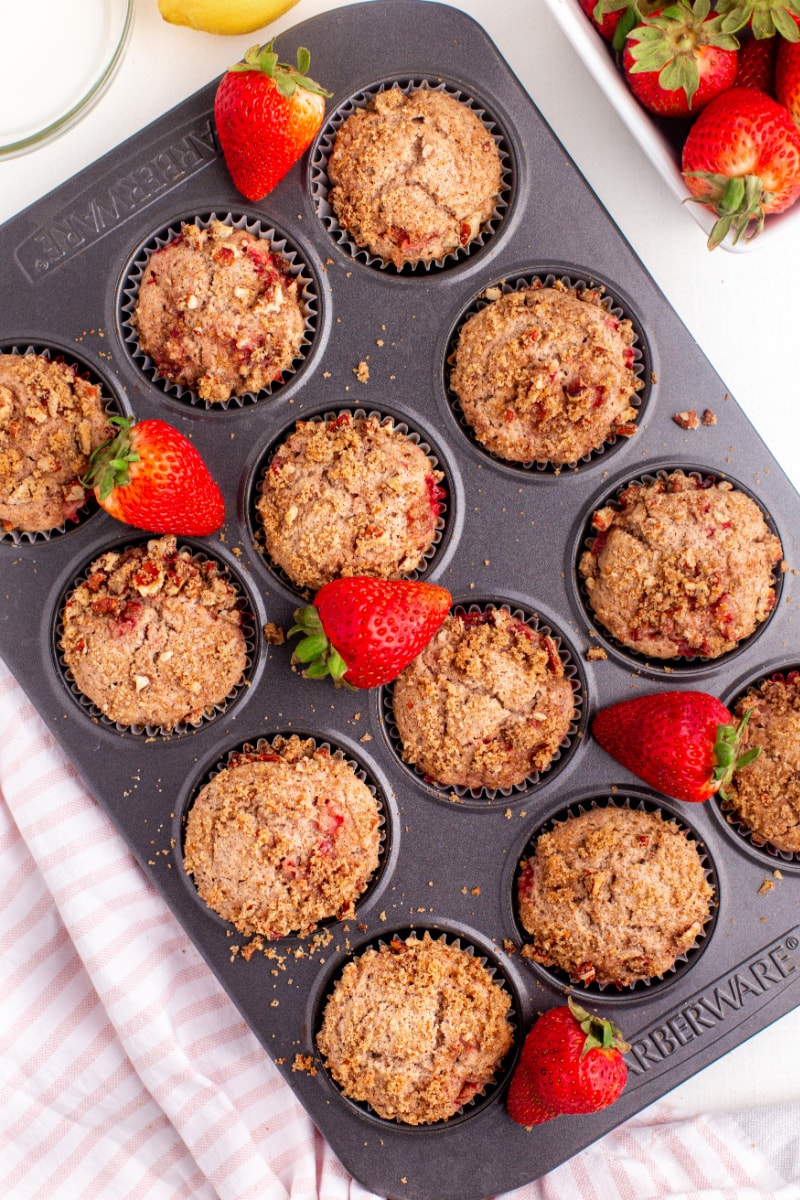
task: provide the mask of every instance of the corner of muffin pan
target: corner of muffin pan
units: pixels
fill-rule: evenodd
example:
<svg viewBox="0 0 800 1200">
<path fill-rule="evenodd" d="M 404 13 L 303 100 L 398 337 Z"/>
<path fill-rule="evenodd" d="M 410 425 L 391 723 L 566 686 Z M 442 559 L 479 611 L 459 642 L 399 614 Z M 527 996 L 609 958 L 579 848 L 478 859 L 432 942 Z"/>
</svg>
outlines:
<svg viewBox="0 0 800 1200">
<path fill-rule="evenodd" d="M 568 799 L 563 795 L 543 813 L 539 814 L 534 825 L 528 825 L 516 852 L 511 854 L 503 872 L 502 895 L 506 919 L 516 945 L 522 948 L 531 941 L 519 915 L 518 882 L 523 864 L 533 851 L 539 836 L 571 818 L 597 808 L 633 809 L 656 814 L 677 825 L 683 834 L 696 845 L 706 879 L 713 889 L 710 915 L 696 943 L 677 958 L 672 968 L 660 975 L 626 985 L 587 983 L 572 979 L 566 971 L 516 956 L 524 973 L 561 993 L 568 992 L 584 1003 L 637 1004 L 648 998 L 656 998 L 686 978 L 712 941 L 724 897 L 716 861 L 707 840 L 687 816 L 687 808 L 646 787 L 621 785 L 603 789 L 584 787 Z"/>
<path fill-rule="evenodd" d="M 165 743 L 204 728 L 229 715 L 247 701 L 264 668 L 265 648 L 262 631 L 265 621 L 262 599 L 234 556 L 218 543 L 211 544 L 191 538 L 177 537 L 177 550 L 189 550 L 193 556 L 215 562 L 240 595 L 236 606 L 242 617 L 246 658 L 243 676 L 222 703 L 215 705 L 214 710 L 193 722 L 180 722 L 170 729 L 155 725 L 138 726 L 117 723 L 102 712 L 77 686 L 61 650 L 64 608 L 72 592 L 86 581 L 94 562 L 109 552 L 122 552 L 132 547 L 143 546 L 162 535 L 126 527 L 124 531 L 95 545 L 77 568 L 74 561 L 68 564 L 54 590 L 55 600 L 50 617 L 49 656 L 55 675 L 77 710 L 97 727 L 117 736 Z"/>
<path fill-rule="evenodd" d="M 0 342 L 0 354 L 31 355 L 43 357 L 53 361 L 62 361 L 65 365 L 73 367 L 79 376 L 99 388 L 102 402 L 109 416 L 127 416 L 128 408 L 119 387 L 110 371 L 105 371 L 96 356 L 91 357 L 76 349 L 74 343 L 66 343 L 48 335 L 46 339 L 38 337 L 3 338 Z M 91 493 L 73 518 L 51 530 L 37 531 L 4 530 L 0 525 L 0 546 L 16 547 L 23 543 L 47 543 L 85 527 L 87 523 L 101 511 Z"/>
<path fill-rule="evenodd" d="M 644 324 L 637 314 L 635 305 L 612 279 L 602 276 L 582 265 L 559 262 L 532 262 L 499 275 L 494 274 L 479 287 L 462 307 L 443 343 L 442 379 L 446 404 L 464 444 L 479 456 L 518 480 L 561 476 L 570 477 L 597 466 L 607 467 L 610 459 L 630 442 L 635 442 L 654 390 L 653 356 Z M 500 295 L 508 295 L 533 286 L 550 287 L 557 282 L 577 291 L 596 290 L 602 293 L 601 306 L 619 320 L 629 320 L 634 334 L 634 373 L 643 386 L 630 396 L 630 406 L 635 409 L 637 432 L 629 438 L 615 435 L 575 462 L 560 464 L 542 460 L 517 461 L 501 457 L 481 443 L 465 417 L 458 397 L 450 385 L 451 369 L 461 331 L 466 322 Z"/>
<path fill-rule="evenodd" d="M 254 552 L 254 562 L 293 600 L 310 598 L 310 590 L 299 586 L 271 557 L 266 546 L 257 505 L 264 477 L 274 456 L 300 422 L 332 422 L 344 413 L 354 418 L 374 417 L 382 424 L 398 429 L 423 450 L 434 468 L 444 474 L 439 486 L 444 490 L 434 543 L 424 556 L 422 564 L 403 578 L 426 579 L 442 573 L 456 552 L 463 527 L 464 515 L 464 488 L 459 467 L 450 447 L 416 414 L 410 415 L 389 404 L 366 404 L 347 400 L 333 406 L 329 403 L 312 405 L 288 417 L 280 428 L 271 430 L 268 441 L 257 446 L 244 470 L 240 518 Z"/>
<path fill-rule="evenodd" d="M 554 639 L 573 690 L 576 712 L 567 735 L 556 752 L 550 765 L 543 772 L 533 771 L 522 783 L 506 788 L 471 788 L 442 784 L 424 774 L 420 768 L 404 759 L 402 742 L 394 717 L 394 686 L 391 682 L 379 690 L 380 727 L 386 745 L 406 778 L 427 796 L 451 809 L 463 806 L 474 811 L 489 813 L 528 801 L 555 781 L 570 764 L 585 740 L 590 706 L 587 679 L 579 653 L 560 625 L 529 604 L 495 594 L 491 597 L 471 597 L 462 601 L 455 599 L 451 609 L 455 613 L 480 614 L 495 609 L 504 609 L 539 633 Z"/>
<path fill-rule="evenodd" d="M 180 407 L 215 413 L 248 410 L 258 403 L 291 393 L 307 371 L 309 361 L 315 358 L 321 343 L 326 319 L 324 291 L 314 249 L 301 240 L 296 229 L 291 232 L 282 224 L 266 219 L 257 211 L 242 205 L 233 210 L 221 206 L 219 210 L 186 210 L 175 214 L 169 222 L 149 231 L 131 250 L 121 272 L 115 298 L 116 321 L 122 349 L 138 376 L 159 392 L 165 400 Z M 288 272 L 298 281 L 305 319 L 304 335 L 297 354 L 290 367 L 268 386 L 258 391 L 232 395 L 227 401 L 215 402 L 201 398 L 196 392 L 163 376 L 154 361 L 142 349 L 131 319 L 136 307 L 142 276 L 151 256 L 179 236 L 183 225 L 193 223 L 203 230 L 216 220 L 266 241 L 272 250 L 286 261 Z"/>
<path fill-rule="evenodd" d="M 519 165 L 524 157 L 511 123 L 502 116 L 498 101 L 484 96 L 479 88 L 443 73 L 402 73 L 374 79 L 347 96 L 330 111 L 310 150 L 308 185 L 313 205 L 321 227 L 333 248 L 357 264 L 404 281 L 434 280 L 438 275 L 480 260 L 483 250 L 493 245 L 518 204 L 519 186 Z M 429 263 L 404 264 L 399 268 L 355 243 L 350 234 L 339 222 L 329 202 L 328 162 L 338 130 L 352 113 L 367 106 L 376 96 L 395 86 L 406 94 L 421 89 L 441 91 L 464 104 L 477 115 L 497 145 L 502 167 L 501 191 L 492 216 L 473 242 Z"/>
<path fill-rule="evenodd" d="M 317 973 L 308 989 L 305 1028 L 308 1032 L 309 1050 L 327 1092 L 366 1123 L 385 1129 L 400 1129 L 414 1137 L 422 1137 L 458 1126 L 485 1112 L 503 1098 L 521 1048 L 527 1006 L 523 990 L 506 957 L 486 935 L 470 926 L 447 919 L 432 919 L 411 924 L 389 925 L 378 934 L 367 932 L 329 960 L 326 970 Z M 379 1115 L 368 1102 L 355 1100 L 346 1095 L 327 1069 L 317 1045 L 317 1037 L 322 1024 L 326 1002 L 348 963 L 370 950 L 390 945 L 395 939 L 405 940 L 412 937 L 422 940 L 427 934 L 433 940 L 456 946 L 477 958 L 485 967 L 498 985 L 510 996 L 511 1004 L 507 1015 L 513 1038 L 512 1044 L 501 1064 L 498 1074 L 485 1088 L 448 1119 L 414 1125 Z"/>
<path fill-rule="evenodd" d="M 605 649 L 609 657 L 619 664 L 651 678 L 684 683 L 705 677 L 734 661 L 755 646 L 772 624 L 780 607 L 783 587 L 783 576 L 779 562 L 773 569 L 772 579 L 776 601 L 767 617 L 732 649 L 714 658 L 705 659 L 698 655 L 684 658 L 657 659 L 638 653 L 616 639 L 597 619 L 590 605 L 588 593 L 579 571 L 579 562 L 583 552 L 590 548 L 595 536 L 591 520 L 596 510 L 606 506 L 617 507 L 620 495 L 631 485 L 653 482 L 674 472 L 679 472 L 704 480 L 726 482 L 749 497 L 758 507 L 770 532 L 781 538 L 780 530 L 771 514 L 755 491 L 725 470 L 696 462 L 672 458 L 649 461 L 645 470 L 617 472 L 613 480 L 607 480 L 577 516 L 567 540 L 566 578 L 571 606 L 583 626 L 591 632 L 593 642 Z"/>
</svg>

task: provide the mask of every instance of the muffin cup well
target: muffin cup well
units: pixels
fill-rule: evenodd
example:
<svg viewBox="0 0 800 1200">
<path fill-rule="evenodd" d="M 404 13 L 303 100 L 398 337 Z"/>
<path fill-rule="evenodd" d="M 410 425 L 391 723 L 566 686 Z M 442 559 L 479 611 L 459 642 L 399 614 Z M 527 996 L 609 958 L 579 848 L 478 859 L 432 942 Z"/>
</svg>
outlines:
<svg viewBox="0 0 800 1200">
<path fill-rule="evenodd" d="M 670 806 L 632 790 L 608 796 L 588 797 L 557 811 L 536 828 L 524 849 L 513 876 L 512 908 L 518 939 L 523 948 L 530 943 L 530 937 L 522 923 L 519 912 L 518 885 L 523 864 L 533 854 L 539 837 L 571 819 L 596 809 L 615 808 L 654 813 L 675 824 L 697 848 L 705 877 L 712 889 L 709 918 L 694 945 L 676 958 L 671 968 L 662 974 L 624 985 L 574 979 L 565 971 L 557 967 L 547 967 L 521 954 L 521 959 L 558 989 L 568 988 L 573 993 L 594 997 L 618 1000 L 627 998 L 636 999 L 678 979 L 694 964 L 704 949 L 715 926 L 719 907 L 719 881 L 710 851 L 703 840 L 681 814 L 676 814 Z"/>
<path fill-rule="evenodd" d="M 341 917 L 334 915 L 318 922 L 314 929 L 303 934 L 292 933 L 279 938 L 267 939 L 266 935 L 240 933 L 233 924 L 204 901 L 184 863 L 184 845 L 187 819 L 199 792 L 223 770 L 240 759 L 270 753 L 279 753 L 284 744 L 294 736 L 304 743 L 310 743 L 314 752 L 323 751 L 348 765 L 359 780 L 365 784 L 375 799 L 378 812 L 379 851 L 377 867 L 354 902 L 356 913 L 371 902 L 388 868 L 393 844 L 392 818 L 384 787 L 368 765 L 353 756 L 352 752 L 326 738 L 320 740 L 314 734 L 295 729 L 291 729 L 242 742 L 221 755 L 210 769 L 206 769 L 190 788 L 183 808 L 177 818 L 175 845 L 180 867 L 180 874 L 194 902 L 229 936 L 232 930 L 240 938 L 247 939 L 252 948 L 257 949 L 261 943 L 272 945 L 292 939 L 312 937 L 321 930 L 330 928 L 345 920 L 353 920 L 353 915 Z"/>
<path fill-rule="evenodd" d="M 439 512 L 432 544 L 425 552 L 419 567 L 402 578 L 414 579 L 426 577 L 436 565 L 452 539 L 456 517 L 456 491 L 452 469 L 448 464 L 443 453 L 426 432 L 406 418 L 382 410 L 368 409 L 362 406 L 348 406 L 343 404 L 339 409 L 306 414 L 300 419 L 305 422 L 317 421 L 323 423 L 334 421 L 346 414 L 355 421 L 369 417 L 378 420 L 382 426 L 394 429 L 403 434 L 424 452 L 434 471 L 442 473 L 443 477 L 439 484 Z M 266 547 L 262 523 L 257 505 L 265 477 L 274 456 L 294 430 L 297 423 L 297 418 L 272 440 L 257 463 L 245 502 L 246 518 L 252 542 L 268 568 L 278 581 L 296 596 L 308 598 L 311 589 L 299 587 L 283 568 L 273 561 Z"/>
<path fill-rule="evenodd" d="M 0 343 L 0 354 L 27 355 L 39 356 L 55 362 L 62 362 L 67 366 L 73 368 L 78 376 L 100 389 L 101 402 L 109 416 L 123 415 L 123 408 L 110 384 L 93 363 L 70 348 L 62 348 L 51 342 L 46 343 L 17 341 Z M 77 511 L 73 518 L 49 530 L 41 531 L 22 531 L 14 529 L 5 530 L 0 523 L 0 545 L 18 545 L 23 542 L 36 543 L 48 542 L 78 528 L 99 511 L 93 495 L 90 490 L 84 503 Z"/>
<path fill-rule="evenodd" d="M 373 268 L 402 276 L 421 276 L 459 264 L 478 251 L 494 237 L 510 204 L 515 174 L 510 144 L 490 106 L 455 82 L 449 82 L 438 76 L 399 76 L 383 79 L 349 96 L 329 115 L 312 149 L 310 172 L 311 193 L 321 223 L 333 240 L 345 253 Z M 502 169 L 501 190 L 491 217 L 474 240 L 439 259 L 428 262 L 405 263 L 399 268 L 356 243 L 348 230 L 341 225 L 329 201 L 328 161 L 339 129 L 352 113 L 367 106 L 376 96 L 394 86 L 407 94 L 422 89 L 441 91 L 469 107 L 480 120 L 497 145 Z"/>
<path fill-rule="evenodd" d="M 52 657 L 65 689 L 89 720 L 109 730 L 123 735 L 149 739 L 170 740 L 208 725 L 228 713 L 247 692 L 254 675 L 260 650 L 261 638 L 258 610 L 243 580 L 227 563 L 208 552 L 207 547 L 192 544 L 185 539 L 178 539 L 177 550 L 188 550 L 196 560 L 215 562 L 223 578 L 237 590 L 238 597 L 235 607 L 240 615 L 245 644 L 245 667 L 241 678 L 222 702 L 215 705 L 212 710 L 193 721 L 182 721 L 170 728 L 154 725 L 126 725 L 111 720 L 80 690 L 64 658 L 61 648 L 64 608 L 70 596 L 89 576 L 92 564 L 104 553 L 110 551 L 123 551 L 137 545 L 144 545 L 155 536 L 139 538 L 108 545 L 105 549 L 96 549 L 63 591 L 55 609 L 51 632 Z"/>
<path fill-rule="evenodd" d="M 704 486 L 712 486 L 720 481 L 729 484 L 732 489 L 749 497 L 758 508 L 769 531 L 779 537 L 779 531 L 771 516 L 753 491 L 733 477 L 697 464 L 676 463 L 659 467 L 657 471 L 632 478 L 627 478 L 610 492 L 600 494 L 590 503 L 585 516 L 579 525 L 579 532 L 572 556 L 571 576 L 579 608 L 598 643 L 603 645 L 613 656 L 653 675 L 678 675 L 685 677 L 713 670 L 722 663 L 728 663 L 753 645 L 767 629 L 780 605 L 783 581 L 779 562 L 772 569 L 772 579 L 775 601 L 767 617 L 747 636 L 741 639 L 735 647 L 715 657 L 707 658 L 697 655 L 659 659 L 642 654 L 625 645 L 605 629 L 591 607 L 588 590 L 579 570 L 579 563 L 583 553 L 593 547 L 597 532 L 593 524 L 594 512 L 604 507 L 620 510 L 619 498 L 630 486 L 649 486 L 679 471 Z"/>
<path fill-rule="evenodd" d="M 487 945 L 479 944 L 471 937 L 454 928 L 444 928 L 438 925 L 398 927 L 362 943 L 332 969 L 318 987 L 314 1005 L 313 1032 L 314 1053 L 321 1072 L 325 1077 L 333 1094 L 365 1119 L 385 1128 L 401 1128 L 415 1137 L 448 1129 L 484 1111 L 502 1092 L 516 1062 L 520 1032 L 521 1001 L 515 986 L 497 954 Z M 427 935 L 433 940 L 458 948 L 477 958 L 486 969 L 493 980 L 510 996 L 511 1002 L 507 1017 L 514 1040 L 493 1080 L 450 1118 L 417 1125 L 412 1125 L 397 1119 L 380 1116 L 368 1102 L 356 1100 L 347 1096 L 325 1065 L 317 1045 L 317 1036 L 322 1025 L 327 1002 L 348 963 L 357 959 L 367 951 L 388 947 L 397 939 L 404 941 L 411 937 L 421 941 Z"/>
<path fill-rule="evenodd" d="M 543 636 L 552 638 L 564 666 L 565 676 L 572 686 L 575 711 L 569 730 L 546 770 L 532 772 L 522 783 L 506 788 L 470 788 L 440 784 L 403 758 L 403 747 L 394 715 L 394 682 L 383 687 L 380 702 L 383 727 L 390 746 L 405 771 L 430 794 L 450 805 L 455 804 L 473 805 L 479 808 L 520 799 L 551 781 L 565 768 L 578 748 L 587 722 L 587 683 L 579 656 L 563 633 L 536 612 L 502 600 L 492 599 L 465 604 L 454 604 L 453 614 L 483 614 L 495 609 L 504 609 Z"/>
<path fill-rule="evenodd" d="M 274 396 L 286 387 L 303 365 L 312 349 L 320 318 L 320 299 L 319 288 L 309 266 L 288 235 L 252 216 L 229 212 L 223 215 L 212 212 L 200 214 L 186 214 L 151 234 L 136 250 L 124 272 L 118 300 L 118 316 L 124 345 L 135 365 L 149 381 L 165 394 L 185 404 L 213 411 L 242 408 Z M 202 399 L 196 392 L 162 375 L 154 361 L 142 349 L 132 319 L 136 307 L 142 276 L 152 254 L 162 249 L 179 236 L 184 224 L 194 224 L 203 229 L 208 228 L 216 220 L 237 230 L 244 230 L 269 244 L 270 250 L 284 260 L 286 272 L 298 282 L 300 299 L 305 320 L 304 334 L 295 359 L 279 378 L 257 392 L 247 392 L 231 396 L 228 400 L 217 402 Z"/>
<path fill-rule="evenodd" d="M 542 271 L 523 272 L 503 277 L 483 287 L 460 315 L 448 339 L 445 355 L 445 392 L 451 409 L 461 432 L 489 460 L 522 475 L 573 473 L 600 460 L 607 462 L 609 455 L 627 444 L 631 437 L 635 440 L 638 423 L 650 398 L 652 387 L 651 355 L 643 326 L 629 306 L 617 296 L 614 286 L 590 272 L 577 276 L 572 269 L 554 266 Z M 450 386 L 451 369 L 462 329 L 468 320 L 495 300 L 531 287 L 551 287 L 559 282 L 568 289 L 578 292 L 597 292 L 602 296 L 601 307 L 616 319 L 629 321 L 634 334 L 633 350 L 634 358 L 632 370 L 642 386 L 629 397 L 629 406 L 637 411 L 630 435 L 614 433 L 603 443 L 574 462 L 557 464 L 547 460 L 518 461 L 502 457 L 489 449 L 479 440 L 464 414 L 458 397 Z"/>
</svg>

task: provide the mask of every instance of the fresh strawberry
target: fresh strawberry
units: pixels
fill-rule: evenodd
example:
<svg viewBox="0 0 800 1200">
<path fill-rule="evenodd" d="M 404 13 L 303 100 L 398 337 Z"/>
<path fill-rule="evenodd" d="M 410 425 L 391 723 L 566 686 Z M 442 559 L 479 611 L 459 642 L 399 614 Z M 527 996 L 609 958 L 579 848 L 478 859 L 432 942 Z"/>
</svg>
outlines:
<svg viewBox="0 0 800 1200">
<path fill-rule="evenodd" d="M 714 97 L 732 86 L 736 74 L 739 44 L 734 34 L 726 32 L 711 9 L 710 0 L 680 0 L 677 4 L 658 9 L 630 32 L 625 45 L 622 62 L 627 81 L 636 98 L 649 110 L 662 116 L 683 117 L 699 111 Z"/>
<path fill-rule="evenodd" d="M 780 39 L 777 50 L 775 69 L 775 96 L 778 102 L 786 107 L 795 125 L 800 129 L 800 41 L 790 42 L 784 39 Z"/>
<path fill-rule="evenodd" d="M 730 232 L 734 243 L 742 236 L 749 240 L 761 233 L 766 215 L 784 211 L 800 197 L 800 132 L 786 108 L 771 98 L 751 88 L 733 88 L 709 102 L 689 130 L 682 153 L 682 172 L 692 198 L 716 212 L 718 216 L 708 240 L 709 250 L 719 245 Z"/>
<path fill-rule="evenodd" d="M 613 44 L 615 49 L 621 50 L 626 36 L 635 25 L 646 15 L 658 6 L 658 0 L 580 0 L 581 7 L 605 40 Z"/>
<path fill-rule="evenodd" d="M 92 455 L 83 486 L 92 487 L 99 504 L 111 515 L 122 522 L 156 533 L 168 533 L 187 536 L 202 536 L 213 533 L 222 525 L 225 515 L 224 501 L 220 491 L 199 453 L 185 436 L 172 426 L 158 419 L 145 420 L 135 425 L 132 418 L 113 417 L 109 420 L 120 429 L 115 437 L 99 446 Z"/>
<path fill-rule="evenodd" d="M 773 94 L 775 63 L 778 39 L 749 37 L 741 42 L 737 71 L 733 86 L 738 87 L 752 87 L 769 95 Z"/>
<path fill-rule="evenodd" d="M 695 691 L 676 691 L 643 695 L 600 709 L 593 720 L 592 734 L 600 746 L 625 767 L 658 791 L 677 800 L 702 803 L 718 791 L 722 796 L 734 773 L 754 760 L 761 748 L 751 748 L 740 754 L 742 735 L 749 718 L 749 710 L 736 727 L 728 709 L 715 696 Z"/>
<path fill-rule="evenodd" d="M 332 94 L 307 76 L 311 55 L 304 46 L 297 50 L 297 68 L 278 60 L 273 41 L 262 47 L 253 46 L 247 52 L 243 61 L 229 68 L 219 83 L 215 98 L 215 117 L 220 144 L 235 187 L 250 201 L 259 201 L 272 190 L 309 147 L 324 119 L 325 98 Z"/>
<path fill-rule="evenodd" d="M 295 623 L 288 634 L 302 633 L 304 637 L 296 646 L 292 661 L 308 664 L 304 676 L 315 678 L 331 675 L 338 686 L 342 682 L 354 688 L 371 688 L 390 682 L 424 649 L 444 620 L 452 602 L 451 594 L 443 587 L 416 580 L 383 580 L 359 576 L 338 579 L 326 584 L 316 593 L 314 604 L 295 611 Z"/>
<path fill-rule="evenodd" d="M 507 1107 L 510 1117 L 519 1124 L 530 1127 L 564 1114 L 585 1114 L 602 1110 L 615 1102 L 623 1090 L 627 1079 L 627 1068 L 622 1055 L 630 1048 L 610 1021 L 591 1015 L 576 1004 L 570 996 L 567 1005 L 550 1009 L 537 1019 L 527 1036 L 508 1092 Z"/>
<path fill-rule="evenodd" d="M 791 41 L 797 41 L 800 37 L 800 0 L 716 0 L 716 10 L 725 29 L 730 31 L 749 27 L 756 39 L 766 39 L 779 35 Z"/>
</svg>

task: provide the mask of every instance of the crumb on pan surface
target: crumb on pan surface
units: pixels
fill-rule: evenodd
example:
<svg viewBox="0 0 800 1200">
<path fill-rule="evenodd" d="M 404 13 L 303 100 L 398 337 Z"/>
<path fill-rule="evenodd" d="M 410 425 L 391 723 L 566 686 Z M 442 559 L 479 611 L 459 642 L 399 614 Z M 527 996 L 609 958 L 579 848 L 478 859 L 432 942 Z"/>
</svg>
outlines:
<svg viewBox="0 0 800 1200">
<path fill-rule="evenodd" d="M 71 365 L 39 354 L 0 354 L 0 529 L 42 533 L 57 527 L 75 516 L 89 495 L 80 480 L 88 468 L 92 451 L 112 434 L 98 386 L 80 377 Z"/>
<path fill-rule="evenodd" d="M 496 143 L 479 118 L 466 104 L 443 92 L 422 88 L 407 94 L 395 86 L 377 95 L 367 106 L 350 114 L 337 132 L 327 169 L 332 186 L 329 199 L 341 225 L 350 233 L 357 245 L 400 268 L 405 263 L 434 262 L 472 242 L 491 218 L 502 187 L 502 168 Z"/>
<path fill-rule="evenodd" d="M 457 946 L 434 940 L 427 933 L 421 937 L 395 938 L 354 958 L 346 966 L 327 1001 L 317 1043 L 328 1070 L 349 1098 L 370 1104 L 379 1116 L 415 1125 L 449 1119 L 484 1089 L 494 1078 L 514 1039 L 509 1019 L 510 997 L 479 959 Z"/>
<path fill-rule="evenodd" d="M 177 237 L 151 255 L 144 269 L 131 322 L 137 332 L 141 350 L 151 358 L 161 376 L 196 393 L 203 399 L 216 404 L 249 392 L 256 392 L 279 379 L 296 358 L 305 332 L 305 317 L 299 295 L 299 282 L 288 273 L 288 266 L 265 239 L 215 220 L 206 229 L 187 222 Z"/>
<path fill-rule="evenodd" d="M 751 833 L 778 849 L 800 854 L 800 676 L 793 672 L 785 678 L 780 676 L 765 680 L 758 688 L 752 688 L 736 705 L 735 716 L 740 719 L 749 709 L 750 715 L 742 740 L 742 749 L 758 745 L 762 751 L 754 761 L 735 773 L 726 790 L 725 806 L 733 808 Z"/>
<path fill-rule="evenodd" d="M 560 822 L 537 839 L 533 852 L 522 864 L 518 885 L 519 918 L 531 941 L 522 949 L 523 957 L 566 972 L 574 982 L 627 985 L 668 972 L 678 958 L 694 946 L 709 918 L 713 895 L 697 848 L 676 823 L 653 813 L 611 806 L 591 810 Z"/>
<path fill-rule="evenodd" d="M 299 587 L 318 589 L 322 584 L 345 575 L 369 575 L 381 578 L 398 578 L 417 569 L 434 543 L 442 501 L 441 472 L 434 469 L 425 451 L 400 429 L 373 416 L 355 417 L 347 411 L 328 421 L 300 421 L 275 454 L 265 474 L 256 505 L 270 556 Z"/>
<path fill-rule="evenodd" d="M 181 722 L 196 722 L 224 700 L 243 676 L 246 665 L 246 641 L 237 604 L 240 596 L 213 561 L 195 557 L 187 550 L 178 550 L 175 537 L 167 536 L 119 551 L 108 551 L 93 562 L 87 576 L 68 597 L 63 612 L 62 652 L 77 687 L 112 721 L 129 726 L 158 726 L 167 731 Z"/>
<path fill-rule="evenodd" d="M 540 632 L 500 607 L 484 613 L 450 614 L 426 647 L 398 677 L 394 685 L 393 712 L 402 744 L 403 757 L 439 784 L 469 788 L 505 788 L 519 784 L 535 772 L 545 770 L 570 729 L 575 712 L 575 695 L 553 638 Z"/>
<path fill-rule="evenodd" d="M 616 435 L 629 436 L 636 432 L 636 409 L 630 403 L 643 384 L 634 371 L 634 332 L 630 321 L 613 315 L 603 304 L 600 289 L 576 289 L 556 280 L 552 286 L 535 285 L 499 296 L 468 318 L 459 335 L 449 382 L 465 417 L 480 443 L 501 458 L 517 462 L 548 462 L 558 465 L 576 462 Z"/>
<path fill-rule="evenodd" d="M 205 903 L 244 934 L 261 934 L 270 938 L 309 933 L 325 920 L 353 916 L 355 901 L 364 891 L 380 860 L 380 814 L 375 796 L 350 765 L 308 739 L 276 738 L 269 748 L 238 754 L 198 793 L 187 818 L 183 861 Z"/>
<path fill-rule="evenodd" d="M 726 481 L 707 482 L 677 470 L 651 483 L 632 483 L 621 495 L 618 506 L 600 508 L 593 514 L 594 544 L 580 556 L 579 571 L 585 582 L 590 605 L 599 623 L 622 644 L 644 655 L 660 659 L 694 657 L 712 659 L 731 650 L 769 616 L 776 602 L 773 571 L 783 554 L 779 538 L 771 532 L 756 502 Z"/>
</svg>

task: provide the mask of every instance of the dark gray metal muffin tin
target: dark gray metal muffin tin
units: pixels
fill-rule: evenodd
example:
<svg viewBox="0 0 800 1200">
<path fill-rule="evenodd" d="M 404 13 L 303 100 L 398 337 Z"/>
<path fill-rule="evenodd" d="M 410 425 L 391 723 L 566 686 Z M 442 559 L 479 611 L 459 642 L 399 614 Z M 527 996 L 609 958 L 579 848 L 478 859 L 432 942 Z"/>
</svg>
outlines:
<svg viewBox="0 0 800 1200">
<path fill-rule="evenodd" d="M 63 592 L 94 555 L 138 535 L 97 511 L 50 540 L 0 540 L 0 651 L 32 699 L 338 1155 L 361 1183 L 382 1195 L 437 1200 L 482 1198 L 538 1177 L 799 1003 L 800 863 L 758 849 L 729 827 L 715 803 L 684 807 L 660 799 L 641 787 L 595 745 L 584 727 L 567 763 L 520 795 L 447 798 L 399 762 L 386 731 L 382 692 L 353 693 L 303 679 L 290 668 L 291 648 L 257 636 L 250 684 L 223 715 L 169 739 L 132 734 L 91 718 L 67 689 L 57 661 L 55 623 Z M 513 163 L 511 198 L 495 233 L 461 261 L 417 275 L 379 270 L 331 237 L 314 204 L 309 156 L 261 204 L 245 204 L 232 187 L 214 134 L 214 82 L 6 224 L 0 231 L 0 345 L 43 345 L 90 362 L 124 410 L 168 419 L 191 437 L 221 483 L 229 512 L 223 535 L 195 544 L 225 563 L 247 592 L 258 629 L 268 620 L 287 627 L 299 599 L 255 550 L 248 513 L 258 465 L 271 442 L 298 417 L 355 404 L 392 413 L 431 434 L 445 459 L 451 506 L 448 540 L 424 572 L 465 605 L 492 600 L 530 610 L 569 639 L 586 677 L 586 716 L 613 700 L 656 688 L 692 685 L 731 699 L 747 681 L 796 662 L 800 626 L 789 573 L 774 617 L 739 653 L 710 665 L 690 663 L 677 670 L 628 659 L 611 645 L 605 662 L 587 661 L 592 624 L 582 605 L 574 567 L 591 509 L 626 480 L 678 465 L 728 476 L 754 492 L 779 529 L 789 567 L 796 566 L 800 500 L 748 421 L 480 27 L 458 10 L 417 0 L 380 0 L 327 12 L 279 38 L 287 58 L 299 43 L 310 47 L 315 75 L 335 92 L 328 111 L 381 80 L 439 77 L 482 102 L 501 126 Z M 527 1132 L 504 1111 L 505 1082 L 444 1127 L 408 1129 L 379 1120 L 344 1101 L 324 1071 L 292 1071 L 296 1055 L 314 1055 L 314 1027 L 331 978 L 352 951 L 400 929 L 438 930 L 485 954 L 513 991 L 519 1041 L 538 1011 L 564 1001 L 561 980 L 520 958 L 512 892 L 517 863 L 536 827 L 564 808 L 607 798 L 655 803 L 697 832 L 713 860 L 719 903 L 714 926 L 693 958 L 661 982 L 621 993 L 586 991 L 585 1001 L 616 1020 L 632 1043 L 626 1092 L 610 1110 L 586 1117 L 563 1117 Z M 383 870 L 354 921 L 332 926 L 330 945 L 288 938 L 247 961 L 231 949 L 245 941 L 199 903 L 180 863 L 180 817 L 197 786 L 230 748 L 292 730 L 329 742 L 360 762 L 384 794 L 388 836 Z M 459 318 L 487 286 L 510 276 L 537 273 L 603 282 L 644 331 L 653 383 L 636 436 L 570 471 L 522 471 L 489 458 L 460 428 L 446 391 L 446 350 Z M 174 220 L 210 213 L 246 215 L 288 236 L 318 283 L 319 313 L 313 345 L 299 369 L 268 398 L 218 412 L 187 404 L 146 377 L 121 336 L 121 305 L 126 273 L 138 247 Z M 713 409 L 719 423 L 685 432 L 671 418 L 686 407 Z M 353 372 L 362 360 L 370 367 L 366 385 Z"/>
</svg>

